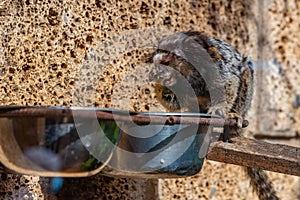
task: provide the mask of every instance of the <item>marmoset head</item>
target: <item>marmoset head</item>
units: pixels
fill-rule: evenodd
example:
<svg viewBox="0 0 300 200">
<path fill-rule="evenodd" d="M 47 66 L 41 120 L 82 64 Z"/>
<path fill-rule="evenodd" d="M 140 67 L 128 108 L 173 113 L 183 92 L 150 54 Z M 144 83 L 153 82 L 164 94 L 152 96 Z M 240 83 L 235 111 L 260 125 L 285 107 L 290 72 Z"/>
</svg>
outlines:
<svg viewBox="0 0 300 200">
<path fill-rule="evenodd" d="M 153 57 L 153 62 L 155 66 L 155 69 L 150 78 L 157 83 L 165 86 L 166 87 L 171 87 L 176 84 L 182 85 L 179 80 L 185 79 L 195 91 L 199 95 L 203 95 L 203 92 L 206 93 L 206 82 L 210 77 L 213 77 L 214 73 L 219 71 L 211 66 L 216 66 L 212 61 L 210 56 L 204 46 L 207 46 L 204 41 L 207 39 L 205 35 L 198 32 L 180 32 L 169 36 L 159 42 L 157 49 Z M 206 81 L 203 78 L 204 74 Z"/>
</svg>

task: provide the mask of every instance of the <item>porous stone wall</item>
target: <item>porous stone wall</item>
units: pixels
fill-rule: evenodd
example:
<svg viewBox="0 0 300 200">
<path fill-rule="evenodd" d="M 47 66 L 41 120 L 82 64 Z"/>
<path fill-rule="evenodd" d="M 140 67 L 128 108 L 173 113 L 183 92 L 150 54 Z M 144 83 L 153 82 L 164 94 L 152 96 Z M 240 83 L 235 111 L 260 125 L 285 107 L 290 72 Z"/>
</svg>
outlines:
<svg viewBox="0 0 300 200">
<path fill-rule="evenodd" d="M 129 108 L 136 111 L 165 110 L 157 101 L 151 84 L 142 81 L 150 66 L 144 64 L 147 57 L 155 47 L 159 39 L 175 31 L 198 30 L 227 41 L 241 52 L 252 57 L 257 67 L 255 96 L 252 108 L 248 116 L 250 123 L 248 133 L 276 134 L 293 137 L 299 132 L 300 108 L 295 105 L 295 95 L 300 95 L 298 63 L 300 54 L 298 50 L 300 43 L 297 36 L 299 27 L 299 4 L 296 0 L 292 1 L 282 0 L 263 1 L 237 0 L 176 1 L 162 0 L 139 1 L 135 0 L 125 1 L 110 1 L 88 0 L 81 1 L 21 0 L 9 0 L 0 3 L 0 31 L 1 35 L 0 54 L 0 105 L 64 105 L 68 106 L 76 104 L 88 106 L 94 103 L 98 107 Z M 206 161 L 200 174 L 190 178 L 150 180 L 140 179 L 110 178 L 98 175 L 93 177 L 80 179 L 66 179 L 63 188 L 56 194 L 49 192 L 50 180 L 46 178 L 1 174 L 1 199 L 155 199 L 257 199 L 249 185 L 249 181 L 242 172 L 242 167 L 210 161 Z M 270 173 L 276 189 L 283 199 L 299 199 L 299 178 L 275 173 Z M 86 72 L 90 63 L 98 63 L 92 73 Z M 79 94 L 90 94 L 89 91 L 96 93 L 84 98 Z M 94 78 L 99 84 L 94 85 Z M 103 67 L 99 70 L 99 62 Z"/>
<path fill-rule="evenodd" d="M 259 44 L 260 54 L 257 73 L 259 74 L 259 78 L 256 91 L 259 91 L 257 103 L 257 116 L 259 116 L 259 122 L 256 127 L 257 133 L 267 135 L 287 137 L 295 137 L 299 131 L 299 109 L 297 96 L 299 96 L 299 57 L 298 49 L 300 44 L 298 35 L 299 29 L 299 7 L 300 5 L 298 1 L 279 1 L 275 0 L 268 2 L 265 1 L 261 3 L 260 14 L 261 18 L 260 27 Z"/>
</svg>

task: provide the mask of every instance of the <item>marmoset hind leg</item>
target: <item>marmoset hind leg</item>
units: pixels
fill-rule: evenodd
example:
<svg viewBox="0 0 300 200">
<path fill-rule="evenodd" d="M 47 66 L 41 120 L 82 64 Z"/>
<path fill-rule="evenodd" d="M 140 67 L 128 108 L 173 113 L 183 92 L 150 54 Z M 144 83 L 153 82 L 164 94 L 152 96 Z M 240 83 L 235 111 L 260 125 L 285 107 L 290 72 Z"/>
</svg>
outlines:
<svg viewBox="0 0 300 200">
<path fill-rule="evenodd" d="M 224 113 L 220 115 L 228 119 L 232 118 L 237 119 L 237 127 L 233 127 L 229 128 L 228 133 L 232 137 L 236 136 L 243 137 L 242 132 L 242 122 L 250 106 L 250 102 L 252 98 L 253 88 L 253 76 L 249 69 L 245 69 L 240 75 L 239 81 L 232 79 L 228 85 L 232 86 L 238 83 L 239 89 L 236 93 L 234 90 L 226 89 L 227 101 L 227 105 L 222 108 L 222 104 L 215 107 L 211 107 L 208 112 L 213 114 Z M 279 200 L 273 187 L 272 183 L 269 179 L 265 171 L 261 169 L 254 167 L 243 167 L 244 170 L 249 177 L 251 186 L 258 196 L 260 200 Z"/>
</svg>

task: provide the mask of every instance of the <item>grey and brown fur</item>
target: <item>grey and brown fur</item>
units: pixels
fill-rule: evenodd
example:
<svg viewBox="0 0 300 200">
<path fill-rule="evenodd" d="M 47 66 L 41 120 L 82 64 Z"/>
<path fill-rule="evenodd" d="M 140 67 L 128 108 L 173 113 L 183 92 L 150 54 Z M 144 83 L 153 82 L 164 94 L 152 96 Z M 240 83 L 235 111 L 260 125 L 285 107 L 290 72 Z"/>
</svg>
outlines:
<svg viewBox="0 0 300 200">
<path fill-rule="evenodd" d="M 253 78 L 254 70 L 253 65 L 249 58 L 234 50 L 230 45 L 223 41 L 214 38 L 200 32 L 179 32 L 167 37 L 160 42 L 156 51 L 153 57 L 153 61 L 155 65 L 155 69 L 151 76 L 155 83 L 155 90 L 158 100 L 170 111 L 182 111 L 193 112 L 198 111 L 212 114 L 216 114 L 226 118 L 236 118 L 238 122 L 238 126 L 234 131 L 241 128 L 241 123 L 245 115 L 251 104 L 253 89 Z M 251 184 L 261 200 L 278 199 L 270 181 L 264 171 L 257 168 L 252 168 L 246 167 L 246 171 L 250 179 Z M 182 82 L 182 78 L 188 82 L 191 88 Z"/>
</svg>

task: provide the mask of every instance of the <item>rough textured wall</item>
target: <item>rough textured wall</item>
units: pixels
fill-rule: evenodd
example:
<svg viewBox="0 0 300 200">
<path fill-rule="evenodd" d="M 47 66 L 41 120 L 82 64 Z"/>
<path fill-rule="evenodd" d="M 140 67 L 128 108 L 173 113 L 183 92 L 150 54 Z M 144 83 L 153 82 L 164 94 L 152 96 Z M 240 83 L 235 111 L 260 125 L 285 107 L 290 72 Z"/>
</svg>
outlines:
<svg viewBox="0 0 300 200">
<path fill-rule="evenodd" d="M 248 0 L 219 1 L 215 0 L 199 1 L 125 1 L 64 1 L 11 0 L 0 3 L 0 31 L 1 35 L 0 54 L 0 105 L 18 104 L 27 105 L 72 105 L 74 98 L 73 94 L 78 86 L 78 79 L 86 80 L 83 90 L 96 89 L 97 93 L 89 103 L 96 102 L 96 106 L 122 108 L 123 105 L 112 103 L 114 96 L 130 100 L 130 109 L 141 111 L 164 109 L 156 102 L 152 86 L 143 83 L 132 91 L 129 84 L 116 89 L 118 81 L 127 79 L 124 75 L 132 74 L 132 80 L 138 79 L 143 73 L 136 73 L 147 55 L 155 46 L 160 38 L 169 32 L 183 30 L 199 30 L 225 40 L 234 46 L 241 52 L 251 56 L 255 60 L 270 61 L 271 65 L 256 63 L 264 67 L 257 75 L 257 81 L 262 87 L 257 87 L 255 102 L 249 116 L 252 123 L 248 130 L 255 133 L 260 132 L 271 133 L 274 129 L 281 134 L 295 135 L 295 130 L 300 130 L 295 124 L 299 121 L 299 110 L 292 107 L 294 90 L 299 95 L 298 69 L 299 55 L 298 48 L 300 43 L 297 36 L 299 27 L 299 4 L 295 1 L 266 1 L 258 3 Z M 44 178 L 2 174 L 0 186 L 2 199 L 17 198 L 40 199 L 61 199 L 65 198 L 80 199 L 106 199 L 142 199 L 145 194 L 157 196 L 163 199 L 235 199 L 245 199 L 256 198 L 249 186 L 249 181 L 244 177 L 240 167 L 213 162 L 206 162 L 202 172 L 195 177 L 182 179 L 159 180 L 159 190 L 157 194 L 139 186 L 156 183 L 145 180 L 125 179 L 113 179 L 99 176 L 76 180 L 66 179 L 63 189 L 56 195 L 49 193 L 49 180 Z M 272 173 L 272 178 L 280 196 L 286 199 L 299 199 L 299 186 L 295 177 Z M 95 56 L 105 63 L 98 85 L 89 85 L 91 74 L 86 74 L 78 78 L 79 69 L 84 69 L 85 59 Z M 145 36 L 141 31 L 139 35 L 143 40 L 143 45 L 134 34 L 126 34 L 130 30 L 144 30 L 146 28 L 162 29 L 161 34 L 152 37 L 148 29 Z M 120 50 L 125 48 L 130 47 L 128 52 Z M 143 46 L 141 48 L 134 48 L 135 44 Z M 128 38 L 119 38 L 120 34 Z M 261 122 L 262 118 L 270 120 Z"/>
<path fill-rule="evenodd" d="M 114 37 L 127 30 L 140 30 L 147 27 L 156 28 L 160 27 L 171 31 L 186 30 L 196 30 L 203 31 L 226 40 L 241 50 L 241 52 L 248 53 L 253 47 L 256 41 L 250 39 L 252 33 L 250 34 L 248 24 L 244 23 L 242 19 L 251 20 L 250 3 L 245 3 L 241 1 L 234 1 L 229 3 L 225 1 L 198 2 L 194 1 L 175 3 L 171 1 L 131 1 L 125 2 L 113 1 L 109 2 L 101 1 L 7 1 L 1 5 L 1 30 L 2 36 L 1 51 L 1 79 L 3 83 L 0 90 L 2 104 L 55 105 L 71 105 L 72 94 L 78 69 L 82 64 L 85 56 L 90 53 L 91 49 L 95 48 L 107 40 L 114 41 Z M 137 53 L 133 52 L 128 57 L 127 52 L 124 56 L 118 55 L 117 60 L 121 60 L 129 69 L 136 66 L 136 62 L 140 60 Z M 98 100 L 99 106 L 109 106 L 111 88 L 107 87 L 99 89 L 99 94 L 105 94 Z M 119 68 L 117 72 L 105 74 L 105 79 L 113 83 L 118 80 L 119 73 L 123 73 L 127 69 Z M 112 56 L 106 51 L 102 50 L 101 56 Z M 114 61 L 115 68 L 121 65 L 118 61 Z M 152 43 L 152 48 L 156 46 L 157 40 Z M 218 12 L 225 13 L 219 16 Z M 129 61 L 131 66 L 127 65 Z"/>
<path fill-rule="evenodd" d="M 299 33 L 300 5 L 298 1 L 275 0 L 269 2 L 265 1 L 261 4 L 259 11 L 263 17 L 260 23 L 260 42 L 259 47 L 261 52 L 258 65 L 259 83 L 257 86 L 259 93 L 257 108 L 257 114 L 259 117 L 257 125 L 257 132 L 262 134 L 287 137 L 295 137 L 300 130 L 299 123 L 299 102 L 297 102 L 297 96 L 299 96 L 299 81 L 300 74 L 299 61 L 300 55 L 298 50 L 300 45 L 298 33 Z"/>
</svg>

